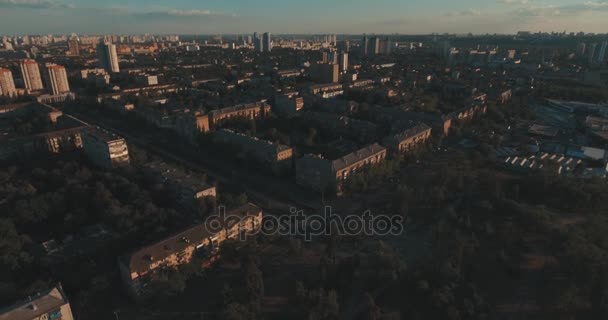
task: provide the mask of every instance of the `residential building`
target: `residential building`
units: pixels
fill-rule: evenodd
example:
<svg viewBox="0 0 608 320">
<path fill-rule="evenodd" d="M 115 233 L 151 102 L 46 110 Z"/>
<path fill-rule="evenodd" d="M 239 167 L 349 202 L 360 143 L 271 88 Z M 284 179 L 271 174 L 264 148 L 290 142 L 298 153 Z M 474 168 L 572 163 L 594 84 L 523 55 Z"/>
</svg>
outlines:
<svg viewBox="0 0 608 320">
<path fill-rule="evenodd" d="M 293 149 L 288 146 L 260 139 L 226 129 L 221 129 L 215 133 L 215 141 L 227 144 L 238 146 L 245 155 L 250 155 L 255 160 L 261 164 L 267 166 L 273 171 L 277 173 L 290 168 L 293 155 Z"/>
<path fill-rule="evenodd" d="M 254 204 L 249 203 L 218 216 L 222 217 L 216 229 L 210 224 L 199 224 L 184 230 L 160 241 L 142 248 L 128 255 L 119 258 L 119 267 L 121 276 L 126 285 L 129 292 L 133 297 L 138 298 L 146 293 L 145 289 L 150 280 L 154 279 L 156 272 L 160 270 L 174 268 L 191 262 L 195 256 L 203 260 L 203 265 L 207 266 L 214 261 L 223 242 L 230 239 L 235 239 L 244 234 L 256 233 L 261 227 L 263 216 L 262 210 Z"/>
<path fill-rule="evenodd" d="M 97 127 L 90 127 L 83 131 L 83 149 L 85 154 L 90 158 L 92 162 L 101 167 L 109 169 L 130 164 L 129 163 L 129 153 L 126 141 L 121 137 Z"/>
<path fill-rule="evenodd" d="M 309 71 L 311 80 L 322 83 L 337 83 L 339 80 L 339 64 L 315 64 L 311 66 Z"/>
<path fill-rule="evenodd" d="M 411 150 L 415 147 L 424 143 L 431 137 L 432 128 L 425 124 L 419 124 L 409 129 L 397 134 L 387 137 L 383 141 L 383 145 L 393 151 L 397 153 L 406 153 Z"/>
<path fill-rule="evenodd" d="M 263 34 L 263 50 L 261 51 L 266 52 L 271 52 L 272 48 L 272 44 L 271 35 L 269 32 L 267 32 Z"/>
<path fill-rule="evenodd" d="M 99 60 L 100 67 L 104 68 L 107 72 L 111 72 L 116 73 L 120 72 L 118 56 L 117 57 L 116 46 L 110 42 L 106 41 L 98 43 L 97 48 L 97 52 Z"/>
<path fill-rule="evenodd" d="M 210 117 L 210 124 L 215 127 L 217 127 L 227 120 L 234 118 L 257 119 L 264 118 L 270 114 L 271 106 L 265 102 L 255 102 L 257 103 L 242 104 L 231 107 L 214 110 L 209 113 Z"/>
<path fill-rule="evenodd" d="M 210 197 L 215 198 L 217 197 L 216 187 L 206 183 L 204 178 L 194 173 L 187 173 L 182 170 L 175 167 L 171 166 L 164 162 L 152 162 L 144 165 L 144 171 L 153 183 L 162 184 L 172 193 L 174 200 L 182 207 L 196 211 L 197 200 Z"/>
<path fill-rule="evenodd" d="M 62 66 L 50 63 L 46 63 L 43 72 L 44 79 L 48 92 L 52 95 L 60 95 L 64 93 L 70 92 L 70 90 L 66 71 L 64 67 Z"/>
<path fill-rule="evenodd" d="M 328 84 L 324 84 L 314 85 L 310 87 L 310 93 L 314 95 L 321 96 L 324 98 L 328 98 L 333 97 L 340 95 L 344 93 L 343 86 L 342 84 L 338 83 L 326 83 Z"/>
<path fill-rule="evenodd" d="M 19 64 L 23 81 L 27 90 L 32 91 L 43 90 L 43 85 L 39 67 L 35 60 L 29 59 L 20 60 Z"/>
<path fill-rule="evenodd" d="M 198 134 L 205 133 L 210 131 L 209 116 L 198 111 L 184 110 L 184 111 L 176 114 L 175 121 L 175 129 L 179 135 L 187 139 L 193 143 Z"/>
<path fill-rule="evenodd" d="M 273 112 L 278 115 L 284 117 L 290 117 L 295 115 L 304 108 L 304 99 L 296 94 L 283 94 L 275 96 L 274 101 Z"/>
<path fill-rule="evenodd" d="M 597 61 L 599 64 L 603 64 L 606 60 L 607 56 L 606 56 L 608 48 L 608 41 L 604 41 L 601 45 L 599 52 L 597 56 Z"/>
<path fill-rule="evenodd" d="M 348 65 L 349 57 L 348 53 L 341 53 L 338 58 L 339 68 L 340 72 L 344 72 L 348 70 L 349 64 Z"/>
<path fill-rule="evenodd" d="M 387 149 L 375 143 L 335 160 L 328 160 L 316 155 L 306 155 L 296 161 L 296 183 L 302 186 L 318 191 L 336 191 L 340 192 L 343 182 L 353 174 L 368 166 L 372 166 L 381 163 L 386 157 Z"/>
<path fill-rule="evenodd" d="M 80 54 L 80 49 L 78 39 L 79 38 L 73 37 L 68 41 L 68 54 L 71 56 L 79 56 Z"/>
<path fill-rule="evenodd" d="M 0 95 L 4 96 L 13 97 L 17 95 L 17 91 L 15 87 L 14 81 L 12 73 L 9 69 L 4 68 L 0 68 Z"/>
<path fill-rule="evenodd" d="M 137 82 L 141 84 L 142 85 L 149 86 L 158 85 L 158 76 L 154 75 L 142 74 L 137 76 Z"/>
<path fill-rule="evenodd" d="M 74 319 L 68 299 L 60 284 L 49 290 L 39 293 L 5 308 L 0 308 L 0 319 L 5 320 L 40 320 L 44 319 L 55 320 L 72 320 Z"/>
</svg>

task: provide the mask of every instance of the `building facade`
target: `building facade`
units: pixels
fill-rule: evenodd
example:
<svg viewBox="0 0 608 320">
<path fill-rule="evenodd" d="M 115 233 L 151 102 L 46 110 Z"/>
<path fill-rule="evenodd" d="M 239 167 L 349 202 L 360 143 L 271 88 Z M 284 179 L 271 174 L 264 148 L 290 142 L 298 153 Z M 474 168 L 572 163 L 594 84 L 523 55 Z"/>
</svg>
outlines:
<svg viewBox="0 0 608 320">
<path fill-rule="evenodd" d="M 146 293 L 145 289 L 150 280 L 154 280 L 154 275 L 160 270 L 177 267 L 181 265 L 189 263 L 197 256 L 205 266 L 212 262 L 219 252 L 220 245 L 227 240 L 236 239 L 243 234 L 256 233 L 261 227 L 263 216 L 262 210 L 254 204 L 248 203 L 238 208 L 225 212 L 223 221 L 219 221 L 220 228 L 214 228 L 204 223 L 186 229 L 158 242 L 142 248 L 130 254 L 119 259 L 119 267 L 121 276 L 129 292 L 135 299 Z"/>
<path fill-rule="evenodd" d="M 107 72 L 111 72 L 116 73 L 120 72 L 118 56 L 117 55 L 116 46 L 110 42 L 106 41 L 98 43 L 97 48 L 97 52 L 100 66 L 106 70 Z"/>
<path fill-rule="evenodd" d="M 128 165 L 130 161 L 128 147 L 126 142 L 123 138 L 98 128 L 90 127 L 83 131 L 83 149 L 86 155 L 90 158 L 92 162 L 101 167 L 109 169 L 122 166 Z"/>
<path fill-rule="evenodd" d="M 431 137 L 432 129 L 428 125 L 424 124 L 419 124 L 409 129 L 397 134 L 387 137 L 383 141 L 383 145 L 391 150 L 396 153 L 401 154 L 406 153 L 416 147 L 426 142 Z"/>
<path fill-rule="evenodd" d="M 373 144 L 334 160 L 328 160 L 318 156 L 312 155 L 306 155 L 296 161 L 296 183 L 302 186 L 318 191 L 333 191 L 341 192 L 343 183 L 353 174 L 366 167 L 377 165 L 385 160 L 387 153 L 387 149 L 377 144 Z"/>
<path fill-rule="evenodd" d="M 12 72 L 8 69 L 4 68 L 0 68 L 0 95 L 4 96 L 13 97 L 17 95 L 17 91 L 15 86 L 13 77 Z"/>
<path fill-rule="evenodd" d="M 47 63 L 45 66 L 43 74 L 44 74 L 44 79 L 48 92 L 52 95 L 60 95 L 65 93 L 70 92 L 70 89 L 66 72 L 65 67 L 51 63 Z"/>
<path fill-rule="evenodd" d="M 35 60 L 29 59 L 24 59 L 19 62 L 22 78 L 26 89 L 30 91 L 35 91 L 43 89 L 43 85 L 39 67 Z"/>
<path fill-rule="evenodd" d="M 210 117 L 210 124 L 215 127 L 221 125 L 221 123 L 233 118 L 258 119 L 263 118 L 270 114 L 271 106 L 265 102 L 258 102 L 256 103 L 244 104 L 238 105 L 231 107 L 214 110 L 209 113 Z"/>
</svg>

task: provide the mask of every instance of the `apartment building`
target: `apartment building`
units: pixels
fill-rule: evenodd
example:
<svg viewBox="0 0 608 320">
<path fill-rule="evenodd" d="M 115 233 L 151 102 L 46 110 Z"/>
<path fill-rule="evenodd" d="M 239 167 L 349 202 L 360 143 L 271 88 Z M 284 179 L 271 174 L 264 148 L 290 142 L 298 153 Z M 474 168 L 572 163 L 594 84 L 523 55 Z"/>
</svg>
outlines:
<svg viewBox="0 0 608 320">
<path fill-rule="evenodd" d="M 199 133 L 205 133 L 210 131 L 209 115 L 203 114 L 199 111 L 183 110 L 183 112 L 175 113 L 175 129 L 178 134 L 183 137 L 192 142 L 193 142 Z"/>
<path fill-rule="evenodd" d="M 321 191 L 335 190 L 340 192 L 342 183 L 347 180 L 349 176 L 366 167 L 378 164 L 385 160 L 387 153 L 387 149 L 376 143 L 353 152 L 335 160 L 330 160 L 314 155 L 306 155 L 296 161 L 296 183 L 300 185 L 314 190 Z"/>
<path fill-rule="evenodd" d="M 13 77 L 12 73 L 10 69 L 2 68 L 0 68 L 0 95 L 3 96 L 13 97 L 17 95 L 17 91 L 15 86 Z"/>
<path fill-rule="evenodd" d="M 210 122 L 212 126 L 217 127 L 221 125 L 224 122 L 230 119 L 235 118 L 256 119 L 263 118 L 269 115 L 271 110 L 271 106 L 265 102 L 255 102 L 257 103 L 242 104 L 231 107 L 214 110 L 210 112 Z"/>
<path fill-rule="evenodd" d="M 257 232 L 261 227 L 263 216 L 262 209 L 253 204 L 249 203 L 238 208 L 224 212 L 224 219 L 219 220 L 220 231 L 209 225 L 199 224 L 181 231 L 162 240 L 142 248 L 123 257 L 119 258 L 119 267 L 121 276 L 129 292 L 133 297 L 137 298 L 144 294 L 147 283 L 154 278 L 155 273 L 162 269 L 173 268 L 189 263 L 196 257 L 200 258 L 205 266 L 211 263 L 217 255 L 220 247 L 223 242 L 230 239 L 237 239 L 240 235 Z"/>
<path fill-rule="evenodd" d="M 274 103 L 273 112 L 278 115 L 282 117 L 290 117 L 295 116 L 298 112 L 304 108 L 304 98 L 297 96 L 297 93 L 294 94 L 284 94 L 275 96 Z"/>
<path fill-rule="evenodd" d="M 60 284 L 49 290 L 40 293 L 9 306 L 0 309 L 0 319 L 5 320 L 40 320 L 44 319 L 61 320 L 73 320 L 74 318 L 67 297 Z"/>
<path fill-rule="evenodd" d="M 121 166 L 128 165 L 130 161 L 128 147 L 125 139 L 114 134 L 97 127 L 89 127 L 83 131 L 83 149 L 85 154 L 90 158 L 92 162 L 101 167 L 109 169 Z"/>
<path fill-rule="evenodd" d="M 182 207 L 190 209 L 195 209 L 197 200 L 209 197 L 217 198 L 217 192 L 215 186 L 208 185 L 205 181 L 204 177 L 193 173 L 187 173 L 180 169 L 163 162 L 151 162 L 144 165 L 144 171 L 149 180 L 154 183 L 163 184 L 172 194 L 176 202 Z"/>
<path fill-rule="evenodd" d="M 226 144 L 235 145 L 241 148 L 244 154 L 252 156 L 254 160 L 270 168 L 277 173 L 282 170 L 290 167 L 293 154 L 293 149 L 290 147 L 285 145 L 273 143 L 269 141 L 263 140 L 226 129 L 220 129 L 215 134 L 215 141 Z"/>
<path fill-rule="evenodd" d="M 396 153 L 400 153 L 401 154 L 406 153 L 411 150 L 415 147 L 426 142 L 431 137 L 432 129 L 428 125 L 424 124 L 420 124 L 397 134 L 387 137 L 383 141 L 383 145 Z"/>
<path fill-rule="evenodd" d="M 332 98 L 343 94 L 344 92 L 343 85 L 339 83 L 331 83 L 329 84 L 324 84 L 314 85 L 310 87 L 310 93 L 313 95 L 319 96 L 325 99 Z"/>
</svg>

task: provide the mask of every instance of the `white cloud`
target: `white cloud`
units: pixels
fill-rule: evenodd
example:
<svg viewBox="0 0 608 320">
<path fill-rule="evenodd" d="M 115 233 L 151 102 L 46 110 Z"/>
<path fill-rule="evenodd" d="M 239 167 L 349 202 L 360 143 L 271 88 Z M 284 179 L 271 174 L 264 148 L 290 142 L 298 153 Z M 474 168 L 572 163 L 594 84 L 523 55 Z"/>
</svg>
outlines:
<svg viewBox="0 0 608 320">
<path fill-rule="evenodd" d="M 168 15 L 177 16 L 202 16 L 214 14 L 209 10 L 194 9 L 190 10 L 182 10 L 172 9 L 168 11 L 167 12 Z"/>
<path fill-rule="evenodd" d="M 481 15 L 481 11 L 477 9 L 469 8 L 468 10 L 458 11 L 456 11 L 448 13 L 448 16 L 456 17 L 461 16 L 479 16 Z"/>
<path fill-rule="evenodd" d="M 498 0 L 499 3 L 510 5 L 525 5 L 532 2 L 532 0 Z"/>
<path fill-rule="evenodd" d="M 45 9 L 46 8 L 74 8 L 74 4 L 68 4 L 60 2 L 53 0 L 0 0 L 0 7 L 17 8 Z"/>
</svg>

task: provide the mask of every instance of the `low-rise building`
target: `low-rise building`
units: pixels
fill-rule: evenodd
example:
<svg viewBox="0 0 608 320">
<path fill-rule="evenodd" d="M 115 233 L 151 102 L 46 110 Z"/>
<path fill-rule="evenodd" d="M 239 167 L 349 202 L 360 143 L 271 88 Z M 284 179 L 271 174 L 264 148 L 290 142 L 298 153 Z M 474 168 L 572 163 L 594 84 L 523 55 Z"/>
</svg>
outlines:
<svg viewBox="0 0 608 320">
<path fill-rule="evenodd" d="M 335 160 L 330 160 L 314 155 L 306 155 L 296 161 L 296 183 L 302 186 L 318 191 L 336 191 L 340 192 L 343 182 L 347 180 L 350 176 L 365 167 L 378 164 L 385 160 L 388 151 L 383 147 L 376 143 L 365 147 Z"/>
<path fill-rule="evenodd" d="M 293 155 L 293 149 L 287 145 L 278 144 L 252 137 L 226 129 L 221 129 L 215 133 L 215 140 L 222 143 L 239 146 L 246 155 L 250 155 L 258 162 L 268 167 L 277 173 L 285 169 L 289 169 Z"/>
<path fill-rule="evenodd" d="M 406 153 L 415 147 L 426 142 L 431 136 L 432 128 L 425 124 L 419 124 L 409 129 L 397 134 L 387 137 L 383 141 L 383 145 L 397 153 Z"/>
<path fill-rule="evenodd" d="M 137 298 L 144 294 L 147 284 L 153 279 L 157 271 L 169 268 L 175 268 L 181 265 L 189 263 L 197 256 L 205 266 L 212 261 L 219 251 L 220 246 L 225 240 L 235 239 L 244 234 L 257 232 L 261 227 L 263 216 L 262 210 L 254 204 L 249 203 L 233 210 L 228 211 L 223 215 L 219 215 L 218 226 L 203 223 L 186 229 L 160 241 L 142 248 L 119 259 L 119 267 L 121 276 L 126 285 L 129 292 L 133 297 Z"/>
<path fill-rule="evenodd" d="M 300 97 L 295 94 L 282 94 L 275 97 L 273 112 L 278 115 L 284 117 L 290 117 L 295 115 L 304 108 L 304 98 Z"/>
<path fill-rule="evenodd" d="M 82 136 L 84 153 L 89 157 L 92 162 L 101 167 L 106 168 L 113 168 L 128 165 L 130 161 L 128 147 L 125 139 L 114 134 L 97 127 L 88 127 L 83 132 Z"/>
<path fill-rule="evenodd" d="M 221 126 L 221 123 L 232 118 L 258 119 L 266 117 L 270 114 L 271 106 L 265 102 L 256 102 L 258 103 L 242 104 L 231 107 L 214 110 L 210 112 L 210 124 L 215 127 Z"/>
<path fill-rule="evenodd" d="M 72 320 L 74 319 L 68 299 L 60 284 L 51 289 L 28 298 L 13 305 L 0 309 L 0 319 L 5 320 L 39 320 L 43 319 L 56 320 Z"/>
<path fill-rule="evenodd" d="M 181 136 L 187 139 L 191 142 L 194 142 L 198 134 L 202 133 L 206 133 L 210 131 L 209 115 L 203 114 L 199 111 L 183 110 L 183 112 L 175 113 L 175 131 Z"/>
<path fill-rule="evenodd" d="M 195 209 L 197 200 L 209 197 L 216 198 L 217 194 L 216 187 L 207 184 L 202 176 L 195 174 L 185 172 L 164 162 L 152 162 L 144 165 L 144 171 L 151 181 L 155 183 L 159 183 L 165 185 L 172 194 L 176 202 L 184 208 Z"/>
<path fill-rule="evenodd" d="M 326 99 L 335 97 L 343 94 L 344 92 L 343 85 L 339 83 L 331 83 L 329 84 L 324 84 L 314 85 L 310 87 L 310 92 L 312 95 L 316 95 Z"/>
</svg>

